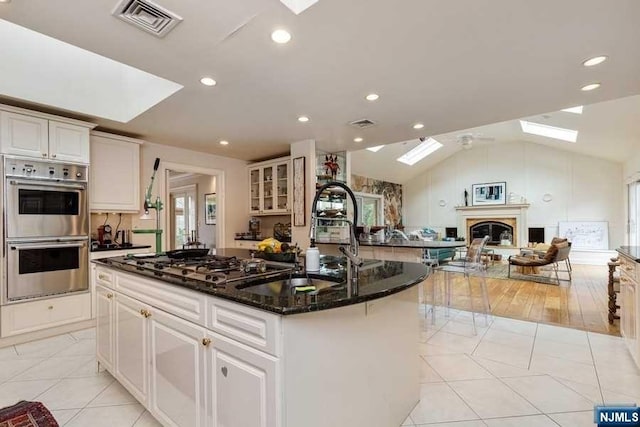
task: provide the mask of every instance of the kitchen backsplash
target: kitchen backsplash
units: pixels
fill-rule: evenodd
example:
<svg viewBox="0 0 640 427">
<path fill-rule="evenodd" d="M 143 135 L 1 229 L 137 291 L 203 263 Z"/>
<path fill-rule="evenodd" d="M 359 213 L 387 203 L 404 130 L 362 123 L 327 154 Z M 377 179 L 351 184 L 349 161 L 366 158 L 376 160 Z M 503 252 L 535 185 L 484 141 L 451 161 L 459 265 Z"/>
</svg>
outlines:
<svg viewBox="0 0 640 427">
<path fill-rule="evenodd" d="M 91 213 L 91 223 L 90 227 L 91 237 L 97 239 L 97 228 L 105 223 L 111 225 L 115 238 L 116 225 L 117 226 L 120 219 L 120 214 L 116 213 L 108 214 L 108 219 L 106 214 L 101 214 Z M 122 214 L 122 220 L 119 226 L 118 230 L 128 229 L 132 229 L 132 220 L 133 214 L 128 214 L 124 213 L 126 214 Z"/>
<path fill-rule="evenodd" d="M 402 226 L 402 186 L 403 185 L 352 174 L 351 177 L 351 187 L 353 191 L 357 192 L 382 195 L 384 200 L 384 210 L 385 224 L 389 224 L 393 226 Z"/>
</svg>

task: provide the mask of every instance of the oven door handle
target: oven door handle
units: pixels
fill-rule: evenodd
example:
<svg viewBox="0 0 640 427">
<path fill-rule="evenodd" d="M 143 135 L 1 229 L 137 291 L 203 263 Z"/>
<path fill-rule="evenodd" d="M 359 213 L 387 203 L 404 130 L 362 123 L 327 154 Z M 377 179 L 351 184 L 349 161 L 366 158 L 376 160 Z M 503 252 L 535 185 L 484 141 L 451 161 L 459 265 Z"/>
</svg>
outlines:
<svg viewBox="0 0 640 427">
<path fill-rule="evenodd" d="M 62 243 L 56 244 L 11 244 L 10 247 L 13 250 L 22 250 L 43 249 L 69 248 L 75 248 L 73 247 L 81 248 L 86 246 L 88 244 L 85 242 L 81 242 L 79 243 L 74 243 L 66 244 Z"/>
<path fill-rule="evenodd" d="M 65 188 L 68 189 L 76 189 L 82 191 L 86 189 L 86 186 L 77 184 L 53 183 L 38 181 L 40 182 L 34 182 L 18 180 L 11 180 L 8 182 L 12 185 L 18 185 L 40 187 Z"/>
</svg>

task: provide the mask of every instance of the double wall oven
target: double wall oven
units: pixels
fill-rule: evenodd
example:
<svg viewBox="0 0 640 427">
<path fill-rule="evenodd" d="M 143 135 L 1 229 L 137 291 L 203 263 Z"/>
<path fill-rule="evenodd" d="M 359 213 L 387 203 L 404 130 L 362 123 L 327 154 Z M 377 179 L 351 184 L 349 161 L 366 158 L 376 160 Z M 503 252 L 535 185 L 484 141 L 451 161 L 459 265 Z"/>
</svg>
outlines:
<svg viewBox="0 0 640 427">
<path fill-rule="evenodd" d="M 4 268 L 4 285 L 2 303 L 7 304 L 15 302 L 88 289 L 89 227 L 87 192 L 88 166 L 28 160 L 19 158 L 5 157 L 4 162 Z"/>
</svg>

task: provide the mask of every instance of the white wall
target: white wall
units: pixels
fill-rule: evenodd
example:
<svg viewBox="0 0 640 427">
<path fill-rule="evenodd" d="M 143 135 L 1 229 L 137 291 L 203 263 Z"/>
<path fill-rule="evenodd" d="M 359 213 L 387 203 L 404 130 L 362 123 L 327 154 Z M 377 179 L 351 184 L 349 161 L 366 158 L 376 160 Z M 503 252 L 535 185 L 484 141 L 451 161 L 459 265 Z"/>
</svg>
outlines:
<svg viewBox="0 0 640 427">
<path fill-rule="evenodd" d="M 527 214 L 528 227 L 545 227 L 547 241 L 557 233 L 557 221 L 609 221 L 609 244 L 612 249 L 624 243 L 623 164 L 524 142 L 514 142 L 481 146 L 475 146 L 470 150 L 463 150 L 448 158 L 431 169 L 404 184 L 406 226 L 431 226 L 443 232 L 445 227 L 456 227 L 456 206 L 464 204 L 463 193 L 466 188 L 470 193 L 472 184 L 497 181 L 506 181 L 508 193 L 512 192 L 524 196 L 531 205 Z M 541 199 L 546 192 L 553 196 L 552 202 L 545 202 Z M 438 206 L 441 200 L 447 202 L 445 207 Z"/>
<path fill-rule="evenodd" d="M 247 162 L 235 159 L 169 146 L 151 143 L 145 143 L 141 148 L 141 194 L 143 198 L 153 171 L 154 160 L 157 156 L 163 161 L 219 170 L 224 173 L 223 187 L 218 189 L 218 202 L 221 207 L 221 199 L 224 199 L 224 234 L 220 236 L 222 242 L 221 247 L 228 247 L 233 244 L 234 235 L 236 231 L 246 229 L 249 216 L 248 199 Z M 154 220 L 141 220 L 135 217 L 132 224 L 134 228 L 154 228 Z M 144 243 L 154 245 L 154 239 L 152 235 L 146 235 L 136 234 L 133 240 L 137 243 Z M 153 200 L 161 190 L 160 183 L 163 179 L 158 172 L 153 191 Z M 160 228 L 165 229 L 163 220 Z M 221 228 L 218 220 L 217 229 Z"/>
</svg>

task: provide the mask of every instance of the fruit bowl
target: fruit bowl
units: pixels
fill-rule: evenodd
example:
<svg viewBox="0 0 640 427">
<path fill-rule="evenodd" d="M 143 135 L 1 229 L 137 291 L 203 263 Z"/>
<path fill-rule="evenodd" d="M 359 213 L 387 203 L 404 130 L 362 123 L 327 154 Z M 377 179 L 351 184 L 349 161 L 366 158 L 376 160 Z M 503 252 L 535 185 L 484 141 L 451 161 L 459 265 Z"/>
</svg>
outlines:
<svg viewBox="0 0 640 427">
<path fill-rule="evenodd" d="M 284 252 L 278 253 L 261 251 L 257 251 L 254 253 L 255 257 L 261 258 L 270 261 L 290 263 L 294 263 L 296 259 L 296 252 Z"/>
</svg>

